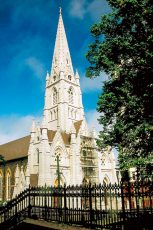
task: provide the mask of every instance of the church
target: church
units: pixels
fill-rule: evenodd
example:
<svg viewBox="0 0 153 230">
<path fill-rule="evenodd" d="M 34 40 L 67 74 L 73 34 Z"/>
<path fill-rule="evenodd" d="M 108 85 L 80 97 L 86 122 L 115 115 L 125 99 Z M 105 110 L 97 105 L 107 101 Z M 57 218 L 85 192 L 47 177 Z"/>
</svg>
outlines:
<svg viewBox="0 0 153 230">
<path fill-rule="evenodd" d="M 103 183 L 105 184 L 117 182 L 117 176 L 115 158 L 113 151 L 110 147 L 106 151 L 99 149 L 96 143 L 97 135 L 94 129 L 90 130 L 86 121 L 82 99 L 82 94 L 80 86 L 80 79 L 78 71 L 74 72 L 63 22 L 61 9 L 60 8 L 58 25 L 53 56 L 52 63 L 51 72 L 46 74 L 46 84 L 44 102 L 43 120 L 41 125 L 33 121 L 31 129 L 31 133 L 27 136 L 21 138 L 2 145 L 0 145 L 0 154 L 4 157 L 5 161 L 0 161 L 0 201 L 5 200 L 10 200 L 30 185 L 33 186 L 42 186 L 77 185 L 90 183 L 95 184 Z"/>
</svg>

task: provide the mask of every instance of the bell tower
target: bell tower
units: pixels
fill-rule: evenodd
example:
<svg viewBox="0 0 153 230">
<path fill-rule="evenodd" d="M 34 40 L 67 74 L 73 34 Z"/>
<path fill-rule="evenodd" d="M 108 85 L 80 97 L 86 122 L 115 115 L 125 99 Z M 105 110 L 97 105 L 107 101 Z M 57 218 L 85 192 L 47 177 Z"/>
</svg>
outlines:
<svg viewBox="0 0 153 230">
<path fill-rule="evenodd" d="M 64 26 L 62 16 L 62 12 L 61 8 L 60 8 L 58 25 L 55 44 L 53 57 L 51 71 L 50 73 L 47 73 L 46 80 L 45 103 L 44 110 L 44 114 L 47 124 L 47 128 L 50 130 L 57 130 L 59 127 L 61 131 L 70 132 L 71 127 L 74 122 L 84 119 L 84 111 L 82 103 L 82 95 L 81 91 L 78 71 L 74 74 L 70 53 L 67 40 Z"/>
</svg>

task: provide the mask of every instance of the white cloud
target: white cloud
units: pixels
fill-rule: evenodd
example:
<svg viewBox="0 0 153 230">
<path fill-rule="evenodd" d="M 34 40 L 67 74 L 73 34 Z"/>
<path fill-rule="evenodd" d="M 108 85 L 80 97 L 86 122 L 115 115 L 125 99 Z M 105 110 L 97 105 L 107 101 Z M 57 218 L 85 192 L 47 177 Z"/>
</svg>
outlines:
<svg viewBox="0 0 153 230">
<path fill-rule="evenodd" d="M 100 76 L 92 79 L 88 78 L 84 76 L 80 79 L 80 83 L 82 91 L 83 92 L 85 93 L 90 91 L 94 91 L 101 90 L 102 86 L 103 88 L 104 80 L 105 82 L 108 78 L 108 77 L 103 71 Z"/>
<path fill-rule="evenodd" d="M 85 6 L 87 1 L 85 0 L 72 0 L 70 3 L 70 15 L 78 18 L 83 19 L 84 15 L 86 12 Z"/>
<path fill-rule="evenodd" d="M 23 116 L 14 115 L 10 115 L 12 116 L 0 117 L 0 144 L 1 144 L 17 139 L 30 134 L 31 124 L 32 126 L 32 120 L 35 118 L 31 115 Z M 38 117 L 35 117 L 36 120 L 40 120 L 42 118 Z"/>
<path fill-rule="evenodd" d="M 93 20 L 96 20 L 100 18 L 100 16 L 106 14 L 110 12 L 111 10 L 107 2 L 107 1 L 104 0 L 100 1 L 95 0 L 93 1 L 88 5 L 87 9 L 87 13 L 90 15 Z"/>
<path fill-rule="evenodd" d="M 98 0 L 93 0 L 89 2 L 88 0 L 72 0 L 70 3 L 69 7 L 70 11 L 69 11 L 71 16 L 81 19 L 83 19 L 86 14 L 89 14 L 90 16 L 93 20 L 97 20 L 101 15 L 106 14 L 112 11 L 108 4 L 106 0 L 102 0 L 96 1 Z"/>
<path fill-rule="evenodd" d="M 15 45 L 14 44 L 13 51 L 14 55 L 12 59 L 8 62 L 8 66 L 7 70 L 9 74 L 11 71 L 11 74 L 16 76 L 16 79 L 20 78 L 25 75 L 25 73 L 27 70 L 27 68 L 30 72 L 29 77 L 32 77 L 41 80 L 44 78 L 46 66 L 45 68 L 43 61 L 38 58 L 37 55 L 33 56 L 33 55 L 36 51 L 36 48 L 39 43 L 42 43 L 42 39 L 37 37 L 36 36 L 33 40 L 29 41 L 29 38 L 24 38 L 26 39 L 19 44 Z M 29 45 L 27 49 L 22 49 L 22 47 L 26 46 L 29 42 Z M 11 49 L 11 47 L 8 47 L 8 49 Z M 17 51 L 15 52 L 14 50 L 16 49 Z"/>
<path fill-rule="evenodd" d="M 43 76 L 44 72 L 44 68 L 43 64 L 36 58 L 34 57 L 30 57 L 26 59 L 25 60 L 25 65 L 26 65 L 33 71 L 34 75 L 38 77 L 40 80 Z"/>
</svg>

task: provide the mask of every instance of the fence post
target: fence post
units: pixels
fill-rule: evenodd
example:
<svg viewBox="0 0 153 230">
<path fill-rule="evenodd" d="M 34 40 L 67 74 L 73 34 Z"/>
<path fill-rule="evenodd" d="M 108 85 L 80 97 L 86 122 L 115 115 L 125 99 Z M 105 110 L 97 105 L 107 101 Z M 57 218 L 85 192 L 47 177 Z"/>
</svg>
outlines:
<svg viewBox="0 0 153 230">
<path fill-rule="evenodd" d="M 137 218 L 139 218 L 139 208 L 140 210 L 139 205 L 139 185 L 140 187 L 139 181 L 136 181 L 135 187 L 136 191 L 136 204 L 137 214 Z"/>
<path fill-rule="evenodd" d="M 16 223 L 14 224 L 18 225 L 17 224 L 18 210 L 17 208 L 18 200 L 16 195 L 15 202 L 15 214 L 16 218 L 15 219 Z"/>
<path fill-rule="evenodd" d="M 67 223 L 67 205 L 66 202 L 67 204 L 66 199 L 66 184 L 64 184 L 64 223 Z"/>
<path fill-rule="evenodd" d="M 28 193 L 28 199 L 29 197 L 28 202 L 28 217 L 31 217 L 31 207 L 32 209 L 31 204 L 31 195 L 30 191 L 31 193 L 31 188 L 29 184 Z"/>
<path fill-rule="evenodd" d="M 120 184 L 121 188 L 121 194 L 122 206 L 122 210 L 123 214 L 122 212 L 123 218 L 123 222 L 125 225 L 125 210 L 124 197 L 124 189 L 123 191 L 124 187 L 124 184 L 122 180 Z"/>
<path fill-rule="evenodd" d="M 153 181 L 149 180 L 149 184 L 148 182 L 149 186 L 149 195 L 148 193 L 150 201 L 149 203 L 150 205 L 149 204 L 149 208 L 152 214 L 153 212 L 153 199 L 152 195 L 153 187 Z"/>
<path fill-rule="evenodd" d="M 128 193 L 129 205 L 130 213 L 132 209 L 131 202 L 133 200 L 131 200 L 132 186 L 132 182 L 131 184 L 129 180 L 128 183 Z"/>
<path fill-rule="evenodd" d="M 91 182 L 89 185 L 89 204 L 90 218 L 90 227 L 92 228 L 93 215 L 92 204 L 92 191 Z"/>
<path fill-rule="evenodd" d="M 44 191 L 45 189 L 44 194 L 45 197 L 44 198 L 44 202 L 45 214 L 44 212 L 45 215 L 44 217 L 46 221 L 47 219 L 47 210 L 46 197 L 46 182 L 45 184 Z M 42 198 L 43 200 L 43 197 Z"/>
<path fill-rule="evenodd" d="M 5 212 L 6 207 L 4 205 L 4 214 L 3 212 L 4 218 L 4 223 L 6 220 L 6 210 Z M 1 216 L 1 218 L 2 218 L 2 217 Z"/>
</svg>

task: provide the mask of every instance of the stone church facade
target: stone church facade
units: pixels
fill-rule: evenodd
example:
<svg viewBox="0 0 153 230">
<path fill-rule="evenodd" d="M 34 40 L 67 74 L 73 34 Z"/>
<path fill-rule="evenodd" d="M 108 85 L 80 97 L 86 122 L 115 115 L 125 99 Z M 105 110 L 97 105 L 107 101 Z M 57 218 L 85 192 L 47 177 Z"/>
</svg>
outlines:
<svg viewBox="0 0 153 230">
<path fill-rule="evenodd" d="M 95 130 L 89 130 L 85 117 L 82 101 L 82 94 L 80 86 L 80 79 L 78 71 L 74 73 L 70 54 L 65 31 L 62 16 L 61 9 L 60 11 L 57 31 L 51 71 L 46 77 L 46 83 L 43 118 L 42 124 L 33 122 L 30 135 L 8 143 L 4 144 L 0 146 L 0 155 L 4 156 L 6 163 L 2 162 L 0 164 L 0 200 L 8 200 L 15 196 L 29 186 L 40 186 L 73 185 L 85 183 L 113 183 L 117 182 L 116 167 L 114 154 L 111 148 L 108 148 L 107 151 L 102 151 L 97 147 L 96 142 L 97 136 Z"/>
</svg>

